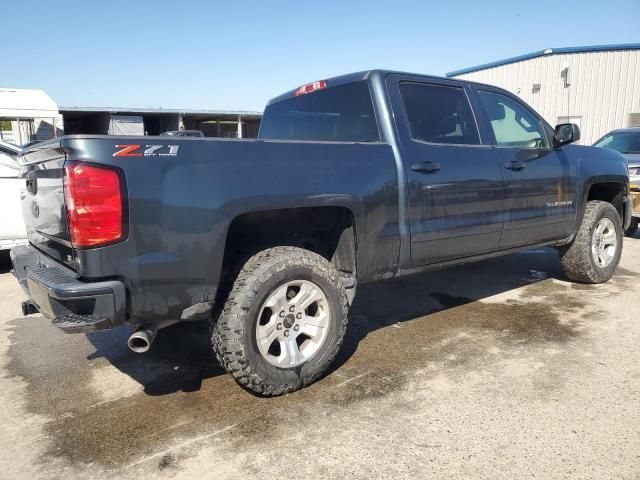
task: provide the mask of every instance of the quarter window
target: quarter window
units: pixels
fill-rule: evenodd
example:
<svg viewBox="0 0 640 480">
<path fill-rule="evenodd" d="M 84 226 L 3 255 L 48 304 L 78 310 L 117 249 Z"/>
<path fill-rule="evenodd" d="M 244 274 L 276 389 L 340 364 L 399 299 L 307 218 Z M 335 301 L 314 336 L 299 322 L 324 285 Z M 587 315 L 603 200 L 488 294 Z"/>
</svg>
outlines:
<svg viewBox="0 0 640 480">
<path fill-rule="evenodd" d="M 549 145 L 540 120 L 526 108 L 518 102 L 504 95 L 493 92 L 479 90 L 479 96 L 487 114 L 496 140 L 496 145 L 502 146 L 526 148 L 545 148 Z"/>
<path fill-rule="evenodd" d="M 473 145 L 479 144 L 478 132 L 468 100 L 462 88 L 418 83 L 404 83 L 399 86 L 413 139 L 431 143 L 446 144 Z"/>
</svg>

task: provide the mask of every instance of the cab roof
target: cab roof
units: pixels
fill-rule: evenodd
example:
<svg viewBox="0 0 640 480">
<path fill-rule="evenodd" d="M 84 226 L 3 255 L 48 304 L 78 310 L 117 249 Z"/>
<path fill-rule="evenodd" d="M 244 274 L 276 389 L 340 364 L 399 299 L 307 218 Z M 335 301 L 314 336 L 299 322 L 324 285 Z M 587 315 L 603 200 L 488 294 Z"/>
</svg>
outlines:
<svg viewBox="0 0 640 480">
<path fill-rule="evenodd" d="M 426 78 L 450 80 L 445 77 L 425 74 L 415 73 L 400 71 L 380 69 L 372 69 L 370 70 L 362 71 L 324 79 L 321 80 L 327 82 L 327 88 L 360 81 L 365 81 L 374 75 L 378 75 L 384 77 L 393 74 L 422 77 Z M 273 98 L 267 103 L 267 107 L 272 104 L 287 99 L 295 97 L 299 87 L 291 90 Z M 472 83 L 474 82 L 464 81 L 466 83 Z M 463 80 L 454 79 L 458 82 Z"/>
</svg>

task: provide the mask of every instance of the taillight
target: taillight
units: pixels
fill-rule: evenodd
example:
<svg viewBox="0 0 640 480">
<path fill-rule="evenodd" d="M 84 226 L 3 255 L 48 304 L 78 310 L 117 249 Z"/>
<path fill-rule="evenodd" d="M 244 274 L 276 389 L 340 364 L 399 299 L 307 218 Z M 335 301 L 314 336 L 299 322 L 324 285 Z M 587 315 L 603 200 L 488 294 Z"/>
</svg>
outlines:
<svg viewBox="0 0 640 480">
<path fill-rule="evenodd" d="M 327 86 L 327 81 L 323 80 L 318 81 L 307 84 L 300 87 L 296 90 L 295 95 L 298 96 L 305 94 L 314 92 L 318 90 L 325 89 Z"/>
<path fill-rule="evenodd" d="M 71 241 L 74 247 L 93 247 L 115 242 L 124 239 L 123 212 L 123 197 L 120 177 L 116 170 L 80 163 L 65 166 L 65 173 L 64 190 Z"/>
</svg>

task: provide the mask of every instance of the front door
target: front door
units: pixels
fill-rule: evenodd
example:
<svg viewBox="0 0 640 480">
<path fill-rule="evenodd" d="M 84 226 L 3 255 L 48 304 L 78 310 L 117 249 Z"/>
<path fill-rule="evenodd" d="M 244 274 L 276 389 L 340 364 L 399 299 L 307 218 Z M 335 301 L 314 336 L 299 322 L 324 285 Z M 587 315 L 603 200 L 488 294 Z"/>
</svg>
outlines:
<svg viewBox="0 0 640 480">
<path fill-rule="evenodd" d="M 470 89 L 455 81 L 427 79 L 420 77 L 393 75 L 387 79 L 396 125 L 404 156 L 408 187 L 407 214 L 411 239 L 411 258 L 414 265 L 432 264 L 496 250 L 502 233 L 502 167 L 493 147 L 482 145 L 477 125 L 469 99 Z"/>
<path fill-rule="evenodd" d="M 570 234 L 576 214 L 576 165 L 569 161 L 563 147 L 553 149 L 549 126 L 520 100 L 496 89 L 481 87 L 476 90 L 480 104 L 496 148 L 502 159 L 504 186 L 504 231 L 500 244 L 501 248 L 516 247 L 561 238 Z"/>
</svg>

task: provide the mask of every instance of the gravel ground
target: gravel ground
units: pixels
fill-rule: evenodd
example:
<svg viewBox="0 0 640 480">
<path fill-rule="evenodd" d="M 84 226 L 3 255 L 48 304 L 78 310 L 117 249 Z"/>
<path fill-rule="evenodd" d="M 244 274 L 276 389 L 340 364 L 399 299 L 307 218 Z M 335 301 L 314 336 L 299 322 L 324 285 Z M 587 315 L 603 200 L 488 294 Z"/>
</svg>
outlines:
<svg viewBox="0 0 640 480">
<path fill-rule="evenodd" d="M 248 478 L 593 478 L 640 478 L 640 324 L 635 317 L 640 283 L 640 239 L 626 239 L 622 262 L 612 282 L 598 286 L 574 285 L 563 280 L 556 253 L 550 249 L 540 249 L 443 271 L 360 287 L 351 315 L 348 337 L 333 371 L 308 389 L 283 397 L 262 400 L 243 391 L 218 367 L 209 349 L 203 324 L 179 325 L 161 331 L 150 353 L 139 356 L 126 350 L 127 328 L 87 335 L 65 335 L 39 315 L 21 316 L 22 293 L 10 272 L 7 257 L 0 258 L 0 476 L 7 479 L 70 478 Z"/>
</svg>

